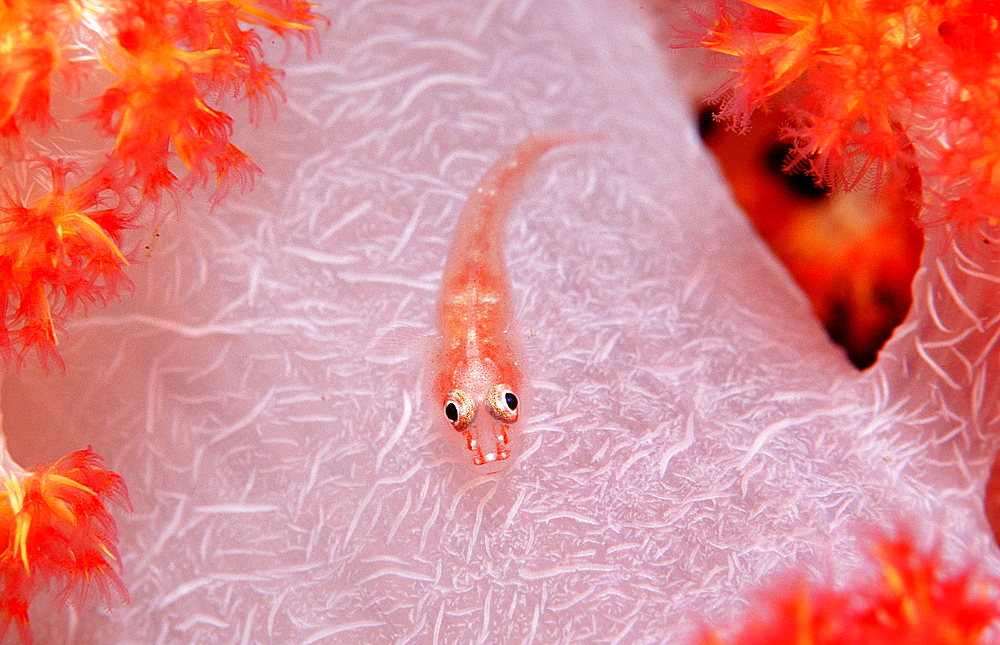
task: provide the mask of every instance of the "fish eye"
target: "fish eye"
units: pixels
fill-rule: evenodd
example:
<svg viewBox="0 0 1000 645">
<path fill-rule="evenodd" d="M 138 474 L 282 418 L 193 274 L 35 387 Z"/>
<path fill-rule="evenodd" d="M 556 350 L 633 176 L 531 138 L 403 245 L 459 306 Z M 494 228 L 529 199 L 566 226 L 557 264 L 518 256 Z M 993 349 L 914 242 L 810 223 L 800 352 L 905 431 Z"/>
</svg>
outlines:
<svg viewBox="0 0 1000 645">
<path fill-rule="evenodd" d="M 488 408 L 492 416 L 501 421 L 511 423 L 517 421 L 518 417 L 518 408 L 519 402 L 515 393 L 505 384 L 497 384 L 492 387 L 489 392 L 486 399 Z"/>
<path fill-rule="evenodd" d="M 475 414 L 475 410 L 471 396 L 466 392 L 459 390 L 452 390 L 447 396 L 444 407 L 444 415 L 456 431 L 464 431 L 471 423 Z"/>
</svg>

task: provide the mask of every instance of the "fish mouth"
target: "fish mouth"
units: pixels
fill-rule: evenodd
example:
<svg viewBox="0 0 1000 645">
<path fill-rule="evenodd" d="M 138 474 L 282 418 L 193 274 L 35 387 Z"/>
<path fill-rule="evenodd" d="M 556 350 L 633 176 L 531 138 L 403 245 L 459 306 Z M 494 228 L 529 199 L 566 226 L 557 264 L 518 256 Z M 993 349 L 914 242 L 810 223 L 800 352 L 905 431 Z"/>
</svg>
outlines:
<svg viewBox="0 0 1000 645">
<path fill-rule="evenodd" d="M 509 438 L 509 425 L 502 425 L 497 431 L 476 433 L 486 435 L 481 439 L 477 439 L 469 429 L 464 432 L 468 448 L 473 454 L 473 465 L 480 466 L 494 462 L 506 460 L 511 456 L 508 448 Z"/>
</svg>

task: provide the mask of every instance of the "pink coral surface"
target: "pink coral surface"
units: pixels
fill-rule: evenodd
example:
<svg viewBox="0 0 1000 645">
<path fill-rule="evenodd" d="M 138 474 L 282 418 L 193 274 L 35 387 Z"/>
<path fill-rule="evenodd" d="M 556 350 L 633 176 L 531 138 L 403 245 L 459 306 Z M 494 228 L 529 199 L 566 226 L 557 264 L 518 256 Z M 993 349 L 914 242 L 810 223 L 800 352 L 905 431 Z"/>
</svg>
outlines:
<svg viewBox="0 0 1000 645">
<path fill-rule="evenodd" d="M 1000 561 L 980 504 L 996 440 L 1000 307 L 996 259 L 967 251 L 948 227 L 930 228 L 911 313 L 871 370 L 857 373 L 809 313 L 809 305 L 739 212 L 697 136 L 688 58 L 665 59 L 646 16 L 627 3 L 593 0 L 534 2 L 326 2 L 317 8 L 331 19 L 320 56 L 283 63 L 288 101 L 273 124 L 234 132 L 234 140 L 265 171 L 253 192 L 161 226 L 131 273 L 136 296 L 67 323 L 64 376 L 27 368 L 3 384 L 4 424 L 15 458 L 56 457 L 91 442 L 128 481 L 135 513 L 120 519 L 120 553 L 131 604 L 114 610 L 59 613 L 55 604 L 33 606 L 32 624 L 40 642 L 509 643 L 678 643 L 697 637 L 702 623 L 730 626 L 754 603 L 757 585 L 792 569 L 842 585 L 878 568 L 865 560 L 856 527 L 910 522 L 924 547 L 940 535 L 943 570 L 957 572 L 970 562 L 986 574 L 1000 572 Z M 518 325 L 528 338 L 522 415 L 509 468 L 497 477 L 477 474 L 439 410 L 428 407 L 426 361 L 443 258 L 459 211 L 484 169 L 527 135 L 546 132 L 599 133 L 609 140 L 561 148 L 540 161 L 516 205 L 506 234 Z"/>
</svg>

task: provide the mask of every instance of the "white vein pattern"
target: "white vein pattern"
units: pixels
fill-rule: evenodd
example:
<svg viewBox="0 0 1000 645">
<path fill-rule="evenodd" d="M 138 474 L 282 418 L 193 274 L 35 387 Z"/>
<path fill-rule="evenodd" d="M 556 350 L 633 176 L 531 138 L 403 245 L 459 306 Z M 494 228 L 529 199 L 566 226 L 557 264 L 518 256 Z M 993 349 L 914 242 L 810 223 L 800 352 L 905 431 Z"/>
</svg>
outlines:
<svg viewBox="0 0 1000 645">
<path fill-rule="evenodd" d="M 254 191 L 202 214 L 194 208 L 166 222 L 136 276 L 136 295 L 72 322 L 65 337 L 66 376 L 28 370 L 4 383 L 4 415 L 15 456 L 27 462 L 93 444 L 128 481 L 136 511 L 119 517 L 129 605 L 108 611 L 93 605 L 69 615 L 41 602 L 32 617 L 39 643 L 681 643 L 696 633 L 698 616 L 723 625 L 746 609 L 757 583 L 794 568 L 842 581 L 860 573 L 859 529 L 909 522 L 929 541 L 937 530 L 953 562 L 980 559 L 994 573 L 999 564 L 980 509 L 980 493 L 995 442 L 999 325 L 996 267 L 963 251 L 944 228 L 934 229 L 915 286 L 915 308 L 874 369 L 860 376 L 809 315 L 808 304 L 739 213 L 695 134 L 694 112 L 639 13 L 612 0 L 327 2 L 320 8 L 331 20 L 320 55 L 288 64 L 287 101 L 272 124 L 237 136 L 266 172 Z M 524 136 L 544 132 L 599 133 L 609 140 L 562 147 L 541 160 L 511 216 L 507 253 L 519 324 L 528 338 L 523 417 L 508 473 L 479 477 L 425 398 L 424 364 L 444 255 L 457 214 L 480 173 Z"/>
</svg>

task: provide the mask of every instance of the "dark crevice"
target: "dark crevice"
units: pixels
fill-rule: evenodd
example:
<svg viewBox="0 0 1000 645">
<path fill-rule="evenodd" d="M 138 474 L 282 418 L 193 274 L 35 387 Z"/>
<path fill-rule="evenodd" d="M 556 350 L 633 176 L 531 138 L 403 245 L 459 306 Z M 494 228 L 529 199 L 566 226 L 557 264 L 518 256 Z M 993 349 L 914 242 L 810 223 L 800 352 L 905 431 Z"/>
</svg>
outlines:
<svg viewBox="0 0 1000 645">
<path fill-rule="evenodd" d="M 923 233 L 914 223 L 920 210 L 913 197 L 920 194 L 919 177 L 915 169 L 886 174 L 880 190 L 860 189 L 848 196 L 817 180 L 808 167 L 808 159 L 790 166 L 792 147 L 780 138 L 784 118 L 779 110 L 755 113 L 745 134 L 738 134 L 717 119 L 717 107 L 709 107 L 698 114 L 699 131 L 708 148 L 714 153 L 738 201 L 757 230 L 803 289 L 833 342 L 841 345 L 854 365 L 863 370 L 875 362 L 879 351 L 907 314 L 911 300 L 910 288 L 922 248 Z"/>
</svg>

